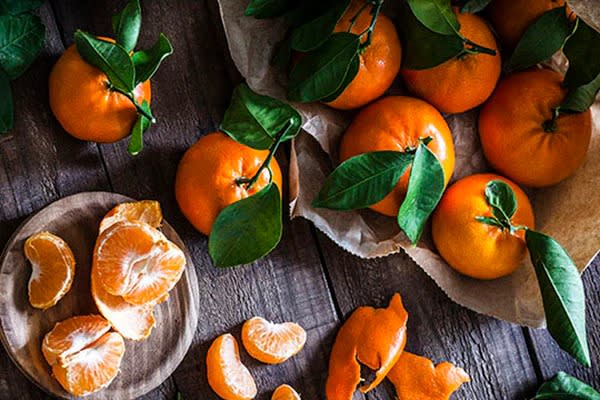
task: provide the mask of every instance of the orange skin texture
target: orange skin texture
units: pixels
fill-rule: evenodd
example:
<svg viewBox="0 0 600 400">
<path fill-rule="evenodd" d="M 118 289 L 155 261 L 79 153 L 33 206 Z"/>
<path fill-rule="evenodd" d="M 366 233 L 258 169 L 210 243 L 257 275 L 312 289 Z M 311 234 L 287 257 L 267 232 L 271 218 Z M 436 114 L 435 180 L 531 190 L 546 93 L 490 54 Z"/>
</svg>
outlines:
<svg viewBox="0 0 600 400">
<path fill-rule="evenodd" d="M 462 369 L 455 366 L 448 362 L 443 362 L 434 367 L 432 361 L 427 358 L 404 352 L 394 367 L 389 373 L 387 377 L 394 385 L 398 397 L 403 400 L 448 400 L 451 396 L 461 385 L 470 381 L 469 375 Z"/>
<path fill-rule="evenodd" d="M 327 103 L 331 107 L 345 110 L 358 108 L 367 104 L 381 96 L 392 84 L 400 69 L 402 52 L 401 45 L 395 26 L 389 18 L 380 13 L 373 32 L 371 44 L 365 49 L 359 57 L 360 63 L 359 70 L 356 76 L 349 85 L 334 101 Z M 335 28 L 333 32 L 348 32 L 351 25 L 351 19 L 363 5 L 365 1 L 353 1 Z M 367 29 L 371 22 L 370 5 L 360 15 L 350 32 L 360 34 Z M 366 33 L 361 40 L 365 41 L 367 37 Z"/>
<path fill-rule="evenodd" d="M 256 150 L 238 143 L 222 132 L 213 132 L 203 137 L 195 144 L 187 150 L 180 162 L 176 175 L 175 186 L 176 198 L 182 212 L 195 228 L 206 235 L 210 234 L 212 226 L 218 215 L 224 208 L 233 203 L 256 193 L 266 186 L 269 182 L 269 172 L 265 168 L 256 182 L 249 190 L 235 182 L 237 178 L 252 178 L 268 155 L 268 151 Z M 273 174 L 272 179 L 279 189 L 280 194 L 282 189 L 282 177 L 280 168 L 277 162 L 273 157 L 270 166 Z"/>
<path fill-rule="evenodd" d="M 359 362 L 375 371 L 375 379 L 369 384 L 365 384 L 359 388 L 362 393 L 366 393 L 378 386 L 399 359 L 404 349 L 406 341 L 406 326 L 408 315 L 403 306 L 400 295 L 396 293 L 392 298 L 387 308 L 360 307 L 354 311 L 338 332 L 330 357 L 328 378 L 326 384 L 326 400 L 351 400 L 354 392 L 361 381 L 361 366 Z"/>
<path fill-rule="evenodd" d="M 421 70 L 415 70 L 403 69 L 401 72 L 405 82 L 410 91 L 429 102 L 442 112 L 447 113 L 458 113 L 466 111 L 480 105 L 492 94 L 501 73 L 501 59 L 497 44 L 492 32 L 483 19 L 473 14 L 461 14 L 455 7 L 454 11 L 461 26 L 460 31 L 462 35 L 479 45 L 497 51 L 495 56 L 481 53 L 452 58 L 432 68 Z"/>
<path fill-rule="evenodd" d="M 381 99 L 362 110 L 354 119 L 344 134 L 340 146 L 340 163 L 351 157 L 364 153 L 387 150 L 404 151 L 408 147 L 416 147 L 419 143 L 419 138 L 431 136 L 433 140 L 427 145 L 441 162 L 447 184 L 454 170 L 455 158 L 454 144 L 450 130 L 442 115 L 431 105 L 419 99 L 402 96 L 389 96 Z M 394 190 L 378 203 L 374 204 L 370 208 L 382 214 L 390 216 L 396 216 L 406 193 L 410 172 L 410 167 L 399 181 Z"/>
<path fill-rule="evenodd" d="M 64 52 L 55 65 L 50 75 L 49 82 L 49 91 L 50 105 L 53 113 L 64 129 L 73 136 L 81 140 L 105 143 L 115 142 L 129 135 L 138 115 L 135 107 L 127 97 L 120 93 L 109 90 L 107 84 L 110 80 L 102 71 L 84 61 L 80 56 L 74 44 Z M 138 85 L 134 90 L 135 99 L 140 105 L 145 100 L 150 104 L 151 98 L 151 83 L 147 81 Z M 100 38 L 112 42 L 112 39 Z"/>
<path fill-rule="evenodd" d="M 492 210 L 485 197 L 485 188 L 490 180 L 500 180 L 508 184 L 515 193 L 517 201 L 517 210 L 511 220 L 513 226 L 524 226 L 535 229 L 533 209 L 525 193 L 516 184 L 505 178 L 494 174 L 476 174 L 464 178 L 456 182 L 447 189 L 432 217 L 432 234 L 433 240 L 440 254 L 452 268 L 465 275 L 478 279 L 489 280 L 508 275 L 517 269 L 527 254 L 527 250 L 523 229 L 511 234 L 508 230 L 489 225 L 476 220 L 478 216 L 493 217 Z"/>
<path fill-rule="evenodd" d="M 503 79 L 490 99 L 482 109 L 479 118 L 479 130 L 483 151 L 490 165 L 500 173 L 520 184 L 535 187 L 542 187 L 554 185 L 572 175 L 583 164 L 590 144 L 592 128 L 591 113 L 589 109 L 582 113 L 568 114 L 561 114 L 556 121 L 556 131 L 546 132 L 543 126 L 544 122 L 551 119 L 553 108 L 560 105 L 568 92 L 562 86 L 562 77 L 559 73 L 546 69 L 538 69 L 513 74 Z"/>
</svg>

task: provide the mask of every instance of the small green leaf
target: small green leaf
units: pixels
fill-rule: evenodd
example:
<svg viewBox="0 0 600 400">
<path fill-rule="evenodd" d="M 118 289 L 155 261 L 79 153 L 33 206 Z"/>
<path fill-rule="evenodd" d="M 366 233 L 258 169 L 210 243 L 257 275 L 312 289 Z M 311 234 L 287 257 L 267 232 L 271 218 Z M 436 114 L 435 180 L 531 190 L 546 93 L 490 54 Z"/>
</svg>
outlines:
<svg viewBox="0 0 600 400">
<path fill-rule="evenodd" d="M 569 375 L 562 371 L 559 371 L 555 377 L 541 385 L 535 396 L 532 400 L 600 400 L 600 393 L 587 384 Z"/>
<path fill-rule="evenodd" d="M 485 194 L 487 202 L 492 208 L 494 216 L 508 225 L 510 225 L 510 221 L 517 209 L 517 202 L 515 194 L 511 187 L 503 181 L 499 180 L 492 180 L 486 185 Z"/>
<path fill-rule="evenodd" d="M 221 211 L 213 225 L 209 240 L 209 254 L 217 267 L 227 267 L 250 263 L 264 256 L 272 251 L 280 241 L 282 233 L 282 218 L 281 199 L 279 190 L 275 184 L 271 182 L 256 194 L 233 203 Z"/>
<path fill-rule="evenodd" d="M 501 229 L 505 229 L 506 227 L 496 218 L 481 216 L 477 216 L 475 219 L 480 222 L 489 225 L 497 227 Z"/>
<path fill-rule="evenodd" d="M 548 330 L 559 346 L 583 365 L 589 367 L 591 363 L 586 334 L 585 307 L 585 297 L 583 284 L 578 269 L 568 254 L 553 238 L 538 232 L 527 230 L 525 238 L 540 286 L 547 322 Z"/>
<path fill-rule="evenodd" d="M 397 218 L 399 226 L 405 233 L 413 245 L 419 241 L 426 223 L 429 217 L 439 202 L 445 189 L 445 178 L 443 169 L 439 161 L 433 152 L 425 145 L 425 144 L 420 143 L 417 149 L 411 171 L 406 196 L 399 210 Z"/>
<path fill-rule="evenodd" d="M 403 45 L 402 66 L 403 69 L 428 69 L 436 66 L 450 59 L 459 55 L 464 49 L 464 44 L 462 39 L 456 35 L 444 35 L 433 32 L 420 23 L 411 11 L 409 7 L 404 6 L 398 26 Z"/>
<path fill-rule="evenodd" d="M 128 152 L 134 156 L 140 153 L 143 148 L 143 135 L 147 129 L 151 126 L 151 121 L 142 114 L 138 114 L 138 118 L 132 129 L 130 140 L 128 146 Z M 141 105 L 141 106 L 147 113 L 151 114 L 151 110 L 148 103 L 145 99 Z"/>
<path fill-rule="evenodd" d="M 152 78 L 155 73 L 164 59 L 173 53 L 173 49 L 170 42 L 164 34 L 160 33 L 158 40 L 150 49 L 137 51 L 133 54 L 132 58 L 135 68 L 135 85 L 146 81 Z"/>
<path fill-rule="evenodd" d="M 455 14 L 452 10 L 450 0 L 408 0 L 408 4 L 414 16 L 427 28 L 432 31 L 442 35 L 454 35 L 458 36 L 460 26 Z"/>
<path fill-rule="evenodd" d="M 343 81 L 340 87 L 331 95 L 320 100 L 325 103 L 333 101 L 343 93 L 344 91 L 350 84 L 359 72 L 360 64 L 360 57 L 357 53 L 353 58 L 349 66 Z"/>
<path fill-rule="evenodd" d="M 225 114 L 220 129 L 238 142 L 255 149 L 266 150 L 272 145 L 277 135 L 282 129 L 286 128 L 286 132 L 282 138 L 282 142 L 288 140 L 298 135 L 302 123 L 302 119 L 299 113 L 290 105 L 268 96 L 260 95 L 251 90 L 246 83 L 241 83 L 234 91 L 230 105 Z"/>
<path fill-rule="evenodd" d="M 546 12 L 529 26 L 519 41 L 506 66 L 508 70 L 519 70 L 528 68 L 551 57 L 554 53 L 562 48 L 566 40 L 573 31 L 573 25 L 569 21 L 564 7 L 559 7 Z"/>
<path fill-rule="evenodd" d="M 244 15 L 247 16 L 252 16 L 259 19 L 272 18 L 280 16 L 296 6 L 295 1 L 289 0 L 252 0 L 246 9 Z"/>
<path fill-rule="evenodd" d="M 0 15 L 9 14 L 13 15 L 17 15 L 23 13 L 36 10 L 44 3 L 44 0 L 0 0 Z"/>
<path fill-rule="evenodd" d="M 8 77 L 4 71 L 0 67 L 0 133 L 5 133 L 13 128 L 14 120 L 14 115 L 12 95 L 11 90 L 10 83 Z"/>
<path fill-rule="evenodd" d="M 597 95 L 600 89 L 600 74 L 594 80 L 589 83 L 570 90 L 562 104 L 558 107 L 560 112 L 575 113 L 583 112 L 590 108 L 594 102 Z"/>
<path fill-rule="evenodd" d="M 595 30 L 586 24 L 582 19 L 578 18 L 577 27 L 574 33 L 567 41 L 564 47 L 564 52 L 569 61 L 569 67 L 565 76 L 564 83 L 567 87 L 572 89 L 589 83 L 597 77 L 600 73 L 600 34 Z"/>
<path fill-rule="evenodd" d="M 90 64 L 96 67 L 106 74 L 112 85 L 121 90 L 126 92 L 130 92 L 134 89 L 135 75 L 134 63 L 126 51 L 119 45 L 101 40 L 83 31 L 79 30 L 75 32 L 75 42 L 79 53 L 84 60 Z"/>
<path fill-rule="evenodd" d="M 292 31 L 291 42 L 292 49 L 303 52 L 307 52 L 315 49 L 326 41 L 333 31 L 336 25 L 350 4 L 350 0 L 343 0 L 332 6 L 323 14 L 318 16 L 312 20 L 296 28 Z"/>
<path fill-rule="evenodd" d="M 38 55 L 44 45 L 45 35 L 45 28 L 39 17 L 28 13 L 16 16 L 12 15 L 0 15 L 0 65 L 4 70 L 11 81 L 24 73 Z"/>
<path fill-rule="evenodd" d="M 113 30 L 117 38 L 117 42 L 128 52 L 133 51 L 137 43 L 141 27 L 142 20 L 141 11 L 139 0 L 130 0 L 123 10 L 114 16 L 112 19 Z"/>
<path fill-rule="evenodd" d="M 293 101 L 306 102 L 316 101 L 328 97 L 337 91 L 343 83 L 354 57 L 358 51 L 360 40 L 357 35 L 345 32 L 332 34 L 324 44 L 301 59 L 291 72 L 288 90 L 288 98 Z"/>
<path fill-rule="evenodd" d="M 483 11 L 492 0 L 467 0 L 461 8 L 461 13 L 477 13 Z"/>
<path fill-rule="evenodd" d="M 392 191 L 413 160 L 414 154 L 395 151 L 379 151 L 357 155 L 341 163 L 327 178 L 322 188 L 311 205 L 316 208 L 325 208 L 337 210 L 350 210 L 369 207 L 381 200 Z"/>
</svg>

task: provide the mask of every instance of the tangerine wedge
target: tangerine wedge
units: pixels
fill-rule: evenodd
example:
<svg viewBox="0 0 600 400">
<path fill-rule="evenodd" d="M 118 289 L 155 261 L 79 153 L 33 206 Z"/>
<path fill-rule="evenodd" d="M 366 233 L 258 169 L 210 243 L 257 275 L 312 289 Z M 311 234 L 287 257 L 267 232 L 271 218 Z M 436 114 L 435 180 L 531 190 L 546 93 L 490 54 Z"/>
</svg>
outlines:
<svg viewBox="0 0 600 400">
<path fill-rule="evenodd" d="M 293 322 L 277 323 L 270 322 L 261 317 L 253 317 L 244 323 L 242 330 L 242 341 L 248 353 L 254 358 L 265 363 L 272 364 L 278 364 L 285 361 L 299 352 L 303 347 L 307 339 L 306 331 L 299 325 Z"/>
<path fill-rule="evenodd" d="M 290 385 L 284 384 L 278 387 L 274 392 L 272 396 L 271 400 L 301 400 L 300 396 Z"/>
<path fill-rule="evenodd" d="M 28 286 L 29 303 L 34 307 L 45 310 L 55 305 L 70 290 L 75 274 L 75 258 L 69 246 L 63 239 L 49 232 L 40 232 L 29 237 L 26 241 L 24 247 L 24 252 L 32 267 L 32 272 Z"/>
<path fill-rule="evenodd" d="M 117 222 L 126 220 L 131 221 L 139 221 L 144 222 L 153 227 L 157 228 L 161 225 L 163 217 L 159 201 L 147 200 L 141 200 L 143 201 L 121 203 L 109 211 L 104 217 L 100 224 L 99 233 L 101 233 L 108 228 Z"/>
</svg>

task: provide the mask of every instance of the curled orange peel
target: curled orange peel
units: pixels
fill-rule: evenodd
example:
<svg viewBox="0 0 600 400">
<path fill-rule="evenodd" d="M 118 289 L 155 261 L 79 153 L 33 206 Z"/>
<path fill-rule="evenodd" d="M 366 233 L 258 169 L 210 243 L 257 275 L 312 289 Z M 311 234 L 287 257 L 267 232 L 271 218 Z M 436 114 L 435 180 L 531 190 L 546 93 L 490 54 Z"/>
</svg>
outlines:
<svg viewBox="0 0 600 400">
<path fill-rule="evenodd" d="M 470 377 L 463 369 L 455 366 L 448 362 L 443 362 L 434 367 L 432 361 L 427 358 L 404 352 L 396 364 L 391 370 L 387 376 L 394 386 L 398 397 L 403 400 L 448 400 L 453 393 L 464 383 L 470 382 Z"/>
<path fill-rule="evenodd" d="M 404 349 L 406 341 L 406 326 L 408 315 L 404 308 L 399 294 L 394 294 L 387 308 L 361 307 L 355 310 L 339 331 L 332 349 L 326 386 L 326 395 L 328 400 L 351 400 L 354 392 L 361 381 L 361 363 L 375 371 L 375 377 L 371 383 L 362 385 L 359 389 L 362 393 L 366 393 L 378 386 L 398 360 Z"/>
</svg>

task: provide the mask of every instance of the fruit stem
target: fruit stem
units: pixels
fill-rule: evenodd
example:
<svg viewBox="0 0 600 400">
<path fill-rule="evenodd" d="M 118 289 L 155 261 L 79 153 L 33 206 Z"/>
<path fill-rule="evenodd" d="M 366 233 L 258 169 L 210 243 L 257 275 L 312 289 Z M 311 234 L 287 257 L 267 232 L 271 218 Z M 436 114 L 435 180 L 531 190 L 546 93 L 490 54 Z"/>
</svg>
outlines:
<svg viewBox="0 0 600 400">
<path fill-rule="evenodd" d="M 496 56 L 497 52 L 493 49 L 488 48 L 477 44 L 468 39 L 469 38 L 462 37 L 465 47 L 459 55 L 459 57 L 466 54 L 477 54 L 481 53 Z"/>
<path fill-rule="evenodd" d="M 109 89 L 117 92 L 122 94 L 128 98 L 136 108 L 137 112 L 147 118 L 152 124 L 156 123 L 156 119 L 155 118 L 152 114 L 145 111 L 140 104 L 136 101 L 134 96 L 132 92 L 127 92 L 120 89 L 116 87 L 109 83 L 108 82 L 109 88 Z"/>
<path fill-rule="evenodd" d="M 252 178 L 249 179 L 244 177 L 238 178 L 236 179 L 236 183 L 239 185 L 245 184 L 248 191 L 256 182 L 265 168 L 268 170 L 270 175 L 269 180 L 270 182 L 272 179 L 272 173 L 270 167 L 269 168 L 270 163 L 287 132 L 291 129 L 293 125 L 292 121 L 289 121 L 283 129 L 279 132 L 275 138 L 274 142 L 270 146 L 268 155 Z"/>
<path fill-rule="evenodd" d="M 367 33 L 367 38 L 364 43 L 360 44 L 359 52 L 365 49 L 371 44 L 372 38 L 373 33 L 378 16 L 382 8 L 384 0 L 374 0 L 370 2 L 373 4 L 373 8 L 371 11 L 372 18 L 369 27 L 358 36 L 362 36 Z"/>
<path fill-rule="evenodd" d="M 545 132 L 548 133 L 552 133 L 556 131 L 557 129 L 557 117 L 558 119 L 560 113 L 560 109 L 559 107 L 555 107 L 552 111 L 553 113 L 552 118 L 543 122 L 542 126 Z"/>
<path fill-rule="evenodd" d="M 349 32 L 351 32 L 358 18 L 362 13 L 371 3 L 371 2 L 366 1 L 360 8 L 356 14 L 350 19 L 350 25 L 348 31 Z"/>
</svg>

